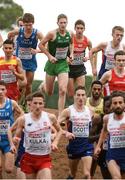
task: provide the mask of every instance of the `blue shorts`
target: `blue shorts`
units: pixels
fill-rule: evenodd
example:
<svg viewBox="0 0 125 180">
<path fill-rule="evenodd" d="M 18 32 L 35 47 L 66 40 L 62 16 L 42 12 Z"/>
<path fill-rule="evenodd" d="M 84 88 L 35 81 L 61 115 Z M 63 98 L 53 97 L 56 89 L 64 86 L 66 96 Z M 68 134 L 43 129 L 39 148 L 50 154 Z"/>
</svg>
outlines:
<svg viewBox="0 0 125 180">
<path fill-rule="evenodd" d="M 35 58 L 34 60 L 21 60 L 23 68 L 25 71 L 29 71 L 33 72 L 36 71 L 37 67 L 37 63 Z"/>
<path fill-rule="evenodd" d="M 82 157 L 91 156 L 93 155 L 93 149 L 91 150 L 87 150 L 82 152 L 78 154 L 69 154 L 67 151 L 68 158 L 71 159 L 81 159 Z"/>
<path fill-rule="evenodd" d="M 11 148 L 10 145 L 9 141 L 8 140 L 0 142 L 0 151 L 1 149 L 2 153 L 6 153 L 10 152 L 11 149 L 9 148 Z"/>
</svg>

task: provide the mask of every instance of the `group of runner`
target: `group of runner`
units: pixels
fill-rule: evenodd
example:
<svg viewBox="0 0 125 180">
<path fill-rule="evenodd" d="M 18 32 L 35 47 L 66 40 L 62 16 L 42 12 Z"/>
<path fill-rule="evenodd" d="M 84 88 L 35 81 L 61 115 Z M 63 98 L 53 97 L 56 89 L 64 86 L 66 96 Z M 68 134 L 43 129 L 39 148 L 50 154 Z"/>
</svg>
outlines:
<svg viewBox="0 0 125 180">
<path fill-rule="evenodd" d="M 52 179 L 51 170 L 52 165 L 50 156 L 51 150 L 58 150 L 57 146 L 62 135 L 69 139 L 69 143 L 66 149 L 69 161 L 69 174 L 67 179 L 75 179 L 79 160 L 82 161 L 83 179 L 93 179 L 97 163 L 100 167 L 103 178 L 107 178 L 120 179 L 125 170 L 125 162 L 124 151 L 125 145 L 124 141 L 125 137 L 125 116 L 124 112 L 125 108 L 125 97 L 124 93 L 125 89 L 125 45 L 121 43 L 124 33 L 124 28 L 120 26 L 113 27 L 112 32 L 113 39 L 109 42 L 100 43 L 97 47 L 92 48 L 92 42 L 84 35 L 85 27 L 84 21 L 80 19 L 75 22 L 75 33 L 66 29 L 68 21 L 66 14 L 60 14 L 57 18 L 57 22 L 58 28 L 47 33 L 44 38 L 43 34 L 33 27 L 34 21 L 34 16 L 29 13 L 25 13 L 22 18 L 18 18 L 18 27 L 8 33 L 8 38 L 4 42 L 0 35 L 0 46 L 3 46 L 5 56 L 0 58 L 0 146 L 1 154 L 4 153 L 5 157 L 5 171 L 10 174 L 13 170 L 14 164 L 14 154 L 17 153 L 17 156 L 15 164 L 18 169 L 17 177 L 23 179 L 27 178 Z M 36 53 L 44 53 L 48 58 L 44 69 L 46 73 L 45 82 L 41 84 L 41 90 L 32 94 L 32 83 L 34 78 L 34 74 L 37 68 Z M 59 96 L 58 101 L 58 118 L 53 114 L 45 112 L 44 107 L 45 102 L 43 92 L 52 95 L 54 87 L 54 83 L 56 76 L 58 81 Z M 85 87 L 85 77 L 86 73 L 85 62 L 90 60 L 93 76 L 96 76 L 98 80 L 93 81 L 91 87 L 91 96 L 87 98 Z M 26 103 L 29 108 L 27 113 L 24 113 L 17 103 L 20 97 L 20 90 L 25 89 Z M 101 50 L 103 54 L 103 59 L 100 71 L 98 77 L 96 68 L 97 54 Z M 65 109 L 66 92 L 69 97 L 73 97 L 74 101 L 72 105 Z M 64 131 L 60 125 L 64 121 L 67 127 Z M 0 164 L 0 173 L 2 177 L 2 158 Z M 87 47 L 90 52 L 86 55 Z M 41 42 L 38 44 L 38 39 Z M 109 111 L 106 110 L 107 106 Z M 103 99 L 103 93 L 105 96 Z M 15 132 L 13 137 L 14 130 Z"/>
</svg>

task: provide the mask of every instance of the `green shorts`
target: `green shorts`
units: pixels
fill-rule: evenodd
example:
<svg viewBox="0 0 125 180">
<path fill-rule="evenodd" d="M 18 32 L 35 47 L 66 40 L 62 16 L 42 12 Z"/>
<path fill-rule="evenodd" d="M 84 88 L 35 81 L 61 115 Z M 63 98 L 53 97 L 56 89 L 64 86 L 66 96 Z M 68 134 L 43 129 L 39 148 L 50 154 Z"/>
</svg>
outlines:
<svg viewBox="0 0 125 180">
<path fill-rule="evenodd" d="M 52 76 L 56 76 L 61 73 L 68 73 L 69 71 L 69 67 L 67 61 L 63 60 L 61 60 L 54 64 L 52 63 L 48 60 L 45 66 L 44 70 L 47 74 Z"/>
</svg>

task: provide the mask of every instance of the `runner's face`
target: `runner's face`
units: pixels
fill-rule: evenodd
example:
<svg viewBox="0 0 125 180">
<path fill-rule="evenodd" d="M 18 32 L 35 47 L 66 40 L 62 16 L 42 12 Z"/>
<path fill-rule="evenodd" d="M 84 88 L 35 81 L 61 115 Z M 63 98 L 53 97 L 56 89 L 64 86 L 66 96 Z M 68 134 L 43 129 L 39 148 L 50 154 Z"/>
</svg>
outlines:
<svg viewBox="0 0 125 180">
<path fill-rule="evenodd" d="M 119 115 L 123 113 L 125 108 L 125 105 L 123 97 L 119 96 L 117 97 L 113 97 L 112 100 L 112 106 L 111 104 L 112 109 L 115 114 Z"/>
<path fill-rule="evenodd" d="M 32 104 L 31 102 L 30 110 L 31 108 L 33 113 L 34 112 L 36 114 L 40 114 L 44 106 L 44 101 L 42 97 L 33 97 Z"/>
<path fill-rule="evenodd" d="M 113 34 L 112 34 L 114 42 L 116 42 L 118 45 L 120 43 L 124 35 L 124 32 L 117 30 L 115 30 Z"/>
<path fill-rule="evenodd" d="M 75 29 L 76 33 L 76 35 L 81 36 L 82 36 L 85 29 L 85 27 L 83 25 L 79 24 L 80 25 L 76 25 Z"/>
<path fill-rule="evenodd" d="M 32 112 L 31 103 L 32 101 L 27 101 L 27 104 L 26 102 L 29 113 L 31 110 Z"/>
<path fill-rule="evenodd" d="M 14 49 L 13 44 L 4 44 L 3 46 L 3 50 L 5 54 L 5 56 L 9 58 L 10 57 L 14 54 L 13 53 Z"/>
<path fill-rule="evenodd" d="M 19 27 L 22 27 L 23 25 L 23 21 L 19 21 L 18 24 Z"/>
<path fill-rule="evenodd" d="M 104 104 L 104 106 L 103 110 L 105 114 L 107 114 L 111 113 L 111 105 L 110 100 L 106 100 Z"/>
<path fill-rule="evenodd" d="M 125 55 L 117 55 L 116 57 L 115 64 L 118 69 L 123 69 L 125 66 Z"/>
<path fill-rule="evenodd" d="M 0 98 L 6 97 L 5 96 L 7 91 L 5 86 L 1 85 L 0 86 Z"/>
<path fill-rule="evenodd" d="M 59 28 L 61 31 L 65 31 L 66 29 L 67 23 L 67 19 L 66 18 L 63 18 L 59 19 L 59 21 L 57 23 L 59 27 Z"/>
<path fill-rule="evenodd" d="M 31 22 L 28 23 L 24 22 L 23 24 L 25 31 L 30 33 L 32 31 L 33 27 L 33 23 Z"/>
<path fill-rule="evenodd" d="M 101 97 L 102 93 L 102 89 L 101 85 L 97 84 L 94 84 L 91 91 L 92 93 L 93 98 L 97 100 L 98 99 Z"/>
<path fill-rule="evenodd" d="M 80 89 L 78 90 L 77 90 L 74 96 L 74 102 L 78 105 L 80 106 L 85 105 L 86 101 L 86 95 L 85 90 Z"/>
</svg>

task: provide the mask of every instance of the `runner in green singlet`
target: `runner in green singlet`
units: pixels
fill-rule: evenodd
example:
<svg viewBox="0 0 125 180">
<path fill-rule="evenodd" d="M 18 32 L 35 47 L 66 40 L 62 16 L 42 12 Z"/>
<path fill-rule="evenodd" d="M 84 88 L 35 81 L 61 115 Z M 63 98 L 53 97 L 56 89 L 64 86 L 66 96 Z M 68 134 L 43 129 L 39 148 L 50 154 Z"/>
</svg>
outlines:
<svg viewBox="0 0 125 180">
<path fill-rule="evenodd" d="M 66 94 L 68 81 L 68 71 L 69 73 L 68 61 L 72 61 L 73 57 L 73 47 L 72 43 L 73 33 L 70 31 L 66 30 L 67 22 L 67 16 L 63 14 L 60 14 L 57 19 L 57 23 L 58 27 L 56 30 L 50 31 L 40 43 L 39 46 L 40 50 L 47 55 L 48 59 L 48 60 L 45 66 L 46 76 L 44 86 L 44 90 L 49 94 L 47 95 L 52 95 L 53 91 L 54 83 L 56 76 L 58 80 L 59 92 L 58 106 L 59 114 L 64 109 L 65 103 Z M 44 47 L 48 42 L 48 49 L 44 49 L 46 48 Z"/>
</svg>

